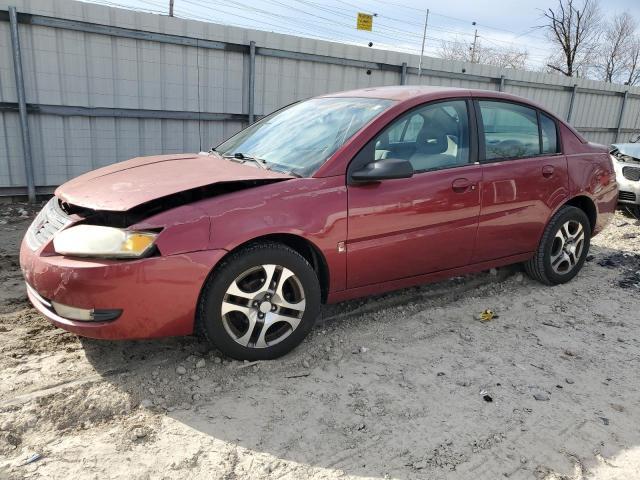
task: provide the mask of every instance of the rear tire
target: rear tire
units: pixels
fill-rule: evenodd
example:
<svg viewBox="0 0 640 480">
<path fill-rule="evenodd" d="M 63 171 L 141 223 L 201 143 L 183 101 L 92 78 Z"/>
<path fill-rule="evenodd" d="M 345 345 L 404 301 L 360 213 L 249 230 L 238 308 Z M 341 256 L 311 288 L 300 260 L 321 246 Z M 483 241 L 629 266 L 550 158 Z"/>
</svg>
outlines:
<svg viewBox="0 0 640 480">
<path fill-rule="evenodd" d="M 321 292 L 318 278 L 313 268 L 303 256 L 283 244 L 269 242 L 250 245 L 230 255 L 210 275 L 202 291 L 199 303 L 197 319 L 197 330 L 214 346 L 227 356 L 240 360 L 264 360 L 277 358 L 289 352 L 303 340 L 312 328 L 320 310 Z"/>
<path fill-rule="evenodd" d="M 566 205 L 560 208 L 551 219 L 545 229 L 538 247 L 533 257 L 524 264 L 526 272 L 531 278 L 547 285 L 555 285 L 565 283 L 574 278 L 581 269 L 584 263 L 590 247 L 591 227 L 590 222 L 585 212 L 578 208 Z"/>
</svg>

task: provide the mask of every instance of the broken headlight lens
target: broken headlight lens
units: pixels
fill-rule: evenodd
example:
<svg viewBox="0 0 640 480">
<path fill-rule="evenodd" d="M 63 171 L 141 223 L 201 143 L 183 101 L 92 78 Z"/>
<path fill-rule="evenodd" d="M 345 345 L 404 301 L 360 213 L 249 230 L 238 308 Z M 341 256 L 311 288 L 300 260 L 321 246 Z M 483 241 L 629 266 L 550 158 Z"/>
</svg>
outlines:
<svg viewBox="0 0 640 480">
<path fill-rule="evenodd" d="M 153 247 L 157 234 L 152 232 L 132 231 L 117 228 L 91 225 L 78 225 L 59 232 L 54 238 L 54 249 L 58 254 L 73 256 L 111 258 L 140 258 L 149 253 Z"/>
</svg>

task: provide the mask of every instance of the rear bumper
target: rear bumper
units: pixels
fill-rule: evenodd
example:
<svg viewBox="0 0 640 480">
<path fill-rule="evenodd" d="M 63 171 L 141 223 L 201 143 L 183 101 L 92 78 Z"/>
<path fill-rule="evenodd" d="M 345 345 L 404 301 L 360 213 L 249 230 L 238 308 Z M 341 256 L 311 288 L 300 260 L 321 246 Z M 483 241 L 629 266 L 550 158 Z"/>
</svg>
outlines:
<svg viewBox="0 0 640 480">
<path fill-rule="evenodd" d="M 617 203 L 618 191 L 616 182 L 612 181 L 609 185 L 602 190 L 595 196 L 591 198 L 595 202 L 597 215 L 596 218 L 596 222 L 592 234 L 594 236 L 601 232 L 609 223 L 614 217 Z"/>
<path fill-rule="evenodd" d="M 203 251 L 164 257 L 153 257 L 139 260 L 127 261 L 67 258 L 59 255 L 43 255 L 38 251 L 33 251 L 23 242 L 20 254 L 20 263 L 28 288 L 28 296 L 34 307 L 49 319 L 54 325 L 82 336 L 104 339 L 138 339 L 193 334 L 197 302 L 202 287 L 209 273 L 227 251 L 221 250 Z M 75 308 L 91 310 L 122 310 L 114 321 L 81 321 L 64 318 L 56 313 L 50 305 L 52 301 Z"/>
</svg>

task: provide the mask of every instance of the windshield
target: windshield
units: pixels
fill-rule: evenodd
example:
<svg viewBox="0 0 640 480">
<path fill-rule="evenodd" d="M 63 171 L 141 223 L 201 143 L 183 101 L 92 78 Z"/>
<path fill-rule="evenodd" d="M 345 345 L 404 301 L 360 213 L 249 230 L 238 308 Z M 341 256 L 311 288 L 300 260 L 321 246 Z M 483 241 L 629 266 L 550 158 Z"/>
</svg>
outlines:
<svg viewBox="0 0 640 480">
<path fill-rule="evenodd" d="M 317 98 L 295 104 L 276 112 L 245 129 L 218 146 L 215 151 L 224 156 L 239 158 L 249 158 L 259 160 L 271 169 L 306 176 L 313 174 L 321 165 L 357 131 L 391 104 L 392 100 L 363 98 Z"/>
</svg>

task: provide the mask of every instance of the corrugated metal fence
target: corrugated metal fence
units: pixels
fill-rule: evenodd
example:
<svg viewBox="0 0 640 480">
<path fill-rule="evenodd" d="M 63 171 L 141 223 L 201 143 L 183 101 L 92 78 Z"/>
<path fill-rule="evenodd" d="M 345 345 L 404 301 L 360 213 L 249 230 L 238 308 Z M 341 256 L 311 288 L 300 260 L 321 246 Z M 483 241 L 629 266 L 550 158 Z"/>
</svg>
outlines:
<svg viewBox="0 0 640 480">
<path fill-rule="evenodd" d="M 297 100 L 332 91 L 392 84 L 425 84 L 501 90 L 530 98 L 571 121 L 588 139 L 605 144 L 625 140 L 640 129 L 640 88 L 523 71 L 501 70 L 493 67 L 425 58 L 421 78 L 417 74 L 418 56 L 155 15 L 65 0 L 0 0 L 0 195 L 24 193 L 28 182 L 19 110 L 19 90 L 14 67 L 15 40 L 11 38 L 12 25 L 18 32 L 25 98 L 34 181 L 38 191 L 47 192 L 68 179 L 88 170 L 136 156 L 208 149 L 258 117 Z M 17 8 L 16 22 L 10 22 L 10 6 Z"/>
</svg>

